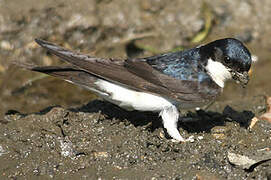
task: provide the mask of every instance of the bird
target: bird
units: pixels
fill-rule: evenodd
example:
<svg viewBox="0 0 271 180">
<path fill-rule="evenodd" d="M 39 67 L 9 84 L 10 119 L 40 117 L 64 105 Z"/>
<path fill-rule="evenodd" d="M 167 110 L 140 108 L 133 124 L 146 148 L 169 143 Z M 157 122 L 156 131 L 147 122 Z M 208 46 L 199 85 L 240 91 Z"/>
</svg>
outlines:
<svg viewBox="0 0 271 180">
<path fill-rule="evenodd" d="M 191 141 L 191 137 L 185 138 L 181 136 L 177 126 L 180 118 L 180 110 L 185 110 L 193 108 L 198 108 L 214 101 L 222 93 L 226 80 L 233 80 L 245 88 L 249 80 L 249 71 L 252 63 L 251 54 L 246 46 L 239 40 L 232 38 L 223 38 L 191 49 L 175 52 L 171 52 L 143 58 L 130 58 L 124 59 L 100 58 L 71 51 L 55 44 L 41 39 L 35 39 L 36 43 L 69 64 L 60 66 L 39 66 L 25 63 L 17 62 L 18 65 L 29 70 L 44 73 L 62 79 L 91 91 L 100 97 L 126 110 L 148 111 L 157 112 L 161 118 L 163 126 L 169 136 L 176 142 L 184 142 Z"/>
</svg>

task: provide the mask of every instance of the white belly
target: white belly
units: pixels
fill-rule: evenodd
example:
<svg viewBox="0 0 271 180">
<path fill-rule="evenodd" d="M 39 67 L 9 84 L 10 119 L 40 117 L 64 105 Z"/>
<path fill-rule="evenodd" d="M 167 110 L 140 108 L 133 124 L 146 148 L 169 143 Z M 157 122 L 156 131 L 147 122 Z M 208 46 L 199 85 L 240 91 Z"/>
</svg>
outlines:
<svg viewBox="0 0 271 180">
<path fill-rule="evenodd" d="M 99 80 L 95 82 L 95 84 L 98 88 L 104 92 L 102 93 L 97 92 L 101 97 L 125 109 L 129 110 L 150 111 L 160 111 L 166 107 L 172 106 L 172 103 L 168 100 L 162 97 L 157 96 L 149 93 L 135 91 L 112 83 L 104 80 Z"/>
</svg>

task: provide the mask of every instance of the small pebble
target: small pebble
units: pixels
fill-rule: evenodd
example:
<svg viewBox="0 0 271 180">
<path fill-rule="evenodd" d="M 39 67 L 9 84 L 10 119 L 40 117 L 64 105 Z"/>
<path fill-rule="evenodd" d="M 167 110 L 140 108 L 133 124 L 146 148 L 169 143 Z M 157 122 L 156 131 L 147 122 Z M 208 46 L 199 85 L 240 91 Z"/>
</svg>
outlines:
<svg viewBox="0 0 271 180">
<path fill-rule="evenodd" d="M 254 117 L 253 117 L 250 124 L 248 128 L 249 130 L 253 130 L 252 129 L 259 120 L 256 116 Z"/>
<path fill-rule="evenodd" d="M 94 157 L 97 158 L 107 158 L 109 156 L 108 152 L 93 152 Z"/>
<path fill-rule="evenodd" d="M 226 137 L 226 133 L 230 131 L 229 130 L 227 127 L 223 126 L 217 126 L 211 129 L 212 136 L 216 139 L 225 139 Z"/>
<path fill-rule="evenodd" d="M 6 41 L 1 41 L 0 44 L 0 48 L 4 49 L 5 50 L 13 50 L 14 47 L 13 46 L 10 42 Z"/>
<path fill-rule="evenodd" d="M 271 97 L 267 97 L 266 101 L 267 107 L 267 112 L 260 116 L 260 119 L 265 120 L 271 123 Z"/>
</svg>

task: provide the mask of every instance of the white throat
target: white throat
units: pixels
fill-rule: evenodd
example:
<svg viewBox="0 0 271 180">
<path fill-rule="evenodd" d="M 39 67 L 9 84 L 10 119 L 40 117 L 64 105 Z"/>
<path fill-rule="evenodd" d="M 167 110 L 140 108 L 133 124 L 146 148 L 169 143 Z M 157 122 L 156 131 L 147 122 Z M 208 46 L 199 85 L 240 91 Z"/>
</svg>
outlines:
<svg viewBox="0 0 271 180">
<path fill-rule="evenodd" d="M 216 82 L 216 84 L 220 86 L 222 88 L 224 87 L 224 83 L 227 79 L 231 79 L 232 78 L 231 73 L 230 73 L 228 68 L 221 63 L 219 62 L 214 61 L 210 58 L 207 63 L 206 69 L 208 74 L 211 76 L 212 80 Z"/>
</svg>

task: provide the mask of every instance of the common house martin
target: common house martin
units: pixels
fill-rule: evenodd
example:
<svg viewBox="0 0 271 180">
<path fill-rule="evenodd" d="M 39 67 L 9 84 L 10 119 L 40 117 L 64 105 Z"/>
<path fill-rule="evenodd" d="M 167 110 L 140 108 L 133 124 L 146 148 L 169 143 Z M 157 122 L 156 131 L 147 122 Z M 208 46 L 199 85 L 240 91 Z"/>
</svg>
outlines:
<svg viewBox="0 0 271 180">
<path fill-rule="evenodd" d="M 221 93 L 226 80 L 232 79 L 239 83 L 245 88 L 249 80 L 248 72 L 251 66 L 252 61 L 250 52 L 239 40 L 231 38 L 225 38 L 208 43 L 208 44 L 187 50 L 162 54 L 144 58 L 119 60 L 99 58 L 70 51 L 64 48 L 43 40 L 38 39 L 34 40 L 41 46 L 64 61 L 69 63 L 69 66 L 37 66 L 28 64 L 16 63 L 20 66 L 30 70 L 45 73 L 60 78 L 89 90 L 106 100 L 127 110 L 149 111 L 158 112 L 162 119 L 163 125 L 167 132 L 175 141 L 182 142 L 190 140 L 182 137 L 177 128 L 177 124 L 179 117 L 179 109 L 185 110 L 202 106 L 214 101 L 217 96 Z"/>
</svg>

